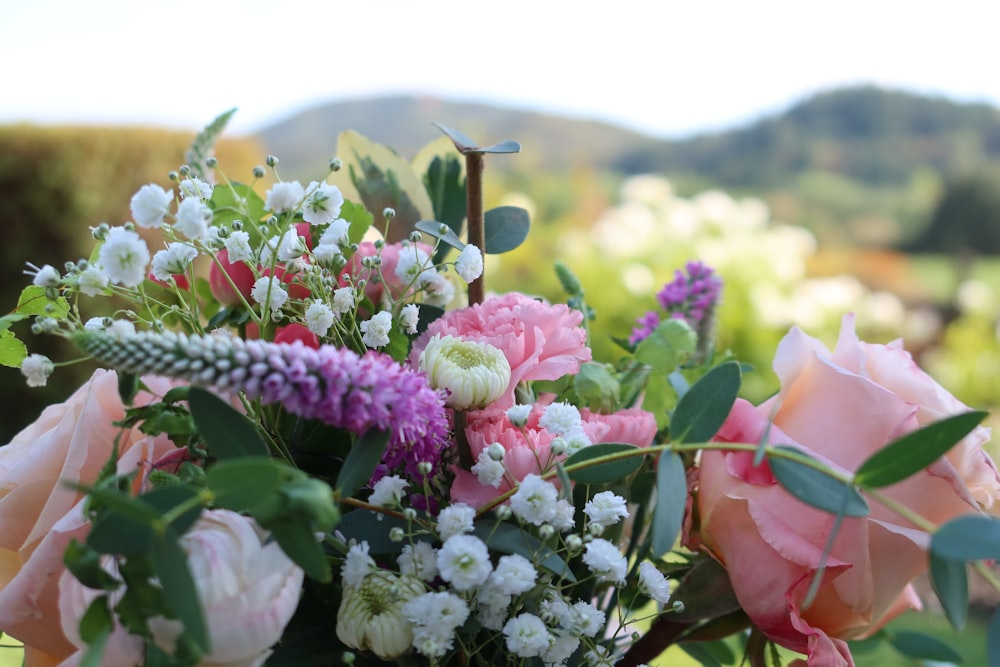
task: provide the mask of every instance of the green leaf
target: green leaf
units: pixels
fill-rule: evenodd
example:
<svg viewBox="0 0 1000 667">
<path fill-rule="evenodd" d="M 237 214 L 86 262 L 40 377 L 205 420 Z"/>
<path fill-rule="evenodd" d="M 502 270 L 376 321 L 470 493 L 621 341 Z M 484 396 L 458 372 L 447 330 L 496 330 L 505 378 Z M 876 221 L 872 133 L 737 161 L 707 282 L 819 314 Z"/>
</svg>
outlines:
<svg viewBox="0 0 1000 667">
<path fill-rule="evenodd" d="M 69 305 L 65 298 L 59 296 L 54 302 L 46 297 L 46 288 L 39 286 L 29 285 L 21 292 L 15 312 L 20 315 L 43 315 L 59 319 L 65 318 L 69 312 Z"/>
<path fill-rule="evenodd" d="M 120 584 L 119 580 L 110 574 L 102 567 L 100 553 L 73 538 L 68 545 L 63 555 L 64 564 L 77 580 L 89 588 L 111 590 L 117 588 Z"/>
<path fill-rule="evenodd" d="M 343 515 L 336 529 L 348 540 L 353 539 L 358 542 L 367 541 L 371 552 L 377 554 L 395 554 L 401 551 L 404 542 L 395 542 L 389 539 L 389 533 L 392 528 L 398 527 L 409 533 L 411 526 L 405 519 L 390 515 L 385 515 L 362 509 L 356 509 Z"/>
<path fill-rule="evenodd" d="M 1000 607 L 998 607 L 992 615 L 986 631 L 988 664 L 989 667 L 1000 667 Z"/>
<path fill-rule="evenodd" d="M 893 647 L 902 654 L 915 659 L 954 663 L 963 663 L 962 656 L 949 646 L 933 636 L 916 631 L 898 630 L 888 634 L 888 640 Z"/>
<path fill-rule="evenodd" d="M 216 141 L 237 109 L 233 108 L 218 116 L 198 134 L 185 154 L 185 159 L 194 176 L 205 181 L 210 181 L 211 177 L 205 165 L 205 160 L 211 156 Z"/>
<path fill-rule="evenodd" d="M 225 459 L 249 456 L 269 456 L 269 450 L 253 424 L 247 417 L 237 411 L 230 405 L 212 393 L 202 388 L 192 387 L 189 396 L 189 405 L 192 416 L 209 452 L 217 458 Z"/>
<path fill-rule="evenodd" d="M 490 549 L 507 554 L 518 554 L 534 562 L 539 562 L 541 566 L 558 576 L 572 582 L 576 581 L 575 577 L 561 557 L 537 538 L 518 527 L 509 523 L 494 521 L 480 521 L 475 523 L 473 533 L 485 542 Z"/>
<path fill-rule="evenodd" d="M 28 314 L 15 313 L 9 313 L 1 317 L 0 318 L 0 332 L 4 332 L 8 331 L 11 325 L 28 318 Z"/>
<path fill-rule="evenodd" d="M 530 221 L 528 212 L 524 209 L 513 206 L 502 206 L 485 211 L 483 220 L 484 228 L 484 253 L 491 254 L 501 254 L 512 250 L 520 246 L 526 238 L 530 229 Z"/>
<path fill-rule="evenodd" d="M 909 433 L 887 445 L 863 462 L 855 474 L 855 483 L 863 488 L 879 488 L 894 484 L 929 466 L 965 437 L 987 416 L 986 412 L 977 411 L 951 416 Z"/>
<path fill-rule="evenodd" d="M 368 429 L 357 441 L 351 449 L 343 464 L 335 486 L 341 497 L 350 497 L 359 489 L 367 483 L 375 469 L 381 460 L 392 432 L 388 430 Z"/>
<path fill-rule="evenodd" d="M 124 405 L 128 406 L 132 404 L 139 390 L 139 378 L 137 375 L 123 372 L 118 372 L 118 391 Z"/>
<path fill-rule="evenodd" d="M 477 152 L 493 154 L 511 154 L 521 152 L 522 148 L 521 144 L 512 140 L 506 140 L 487 147 L 479 148 Z"/>
<path fill-rule="evenodd" d="M 650 366 L 658 373 L 667 375 L 673 371 L 693 354 L 697 345 L 697 335 L 686 322 L 678 319 L 667 319 L 660 323 L 653 332 L 639 343 L 635 351 L 636 360 Z"/>
<path fill-rule="evenodd" d="M 458 237 L 455 231 L 443 223 L 435 220 L 423 220 L 416 223 L 416 229 L 434 238 L 441 240 L 444 245 L 443 248 L 446 250 L 450 247 L 462 250 L 466 244 Z M 442 235 L 442 225 L 446 226 L 446 230 Z"/>
<path fill-rule="evenodd" d="M 965 562 L 941 558 L 930 552 L 929 557 L 930 573 L 932 586 L 942 606 L 949 621 L 954 628 L 959 631 L 963 629 L 967 614 L 969 601 L 968 579 Z"/>
<path fill-rule="evenodd" d="M 664 451 L 657 462 L 656 502 L 651 530 L 652 534 L 652 557 L 657 558 L 661 557 L 672 549 L 681 531 L 688 492 L 686 473 L 683 461 L 677 453 L 672 451 Z"/>
<path fill-rule="evenodd" d="M 19 369 L 23 361 L 27 356 L 27 349 L 24 343 L 15 337 L 15 336 L 10 330 L 2 330 L 0 333 L 0 365 Z"/>
<path fill-rule="evenodd" d="M 322 582 L 332 581 L 332 572 L 329 561 L 321 545 L 317 540 L 311 529 L 305 524 L 288 521 L 280 521 L 268 526 L 275 539 L 289 558 L 303 569 L 306 575 L 315 580 Z"/>
<path fill-rule="evenodd" d="M 456 148 L 461 153 L 471 152 L 477 148 L 476 142 L 459 131 L 448 127 L 436 122 L 431 123 L 450 139 L 451 139 Z"/>
<path fill-rule="evenodd" d="M 741 384 L 741 374 L 739 364 L 733 360 L 714 367 L 694 384 L 679 400 L 670 423 L 671 440 L 679 443 L 706 442 L 713 438 L 728 416 L 737 397 Z"/>
<path fill-rule="evenodd" d="M 211 196 L 210 204 L 214 212 L 213 219 L 213 225 L 230 225 L 237 220 L 249 223 L 244 228 L 255 242 L 259 242 L 261 237 L 257 224 L 265 215 L 265 202 L 251 186 L 241 183 L 226 183 L 215 186 Z"/>
<path fill-rule="evenodd" d="M 466 213 L 466 195 L 465 182 L 461 160 L 453 154 L 443 156 L 434 156 L 422 178 L 432 203 L 435 219 L 441 221 L 457 234 L 461 232 Z"/>
<path fill-rule="evenodd" d="M 969 561 L 991 559 L 1000 559 L 1000 519 L 983 514 L 960 516 L 941 526 L 932 536 L 931 545 L 931 553 L 940 558 L 961 561 Z"/>
<path fill-rule="evenodd" d="M 179 534 L 186 532 L 197 520 L 204 507 L 204 503 L 201 499 L 201 490 L 188 483 L 179 482 L 155 488 L 141 495 L 140 499 L 147 503 L 163 515 L 174 511 L 179 507 L 187 507 L 179 515 L 173 516 L 168 526 Z"/>
<path fill-rule="evenodd" d="M 113 629 L 113 620 L 108 605 L 108 598 L 102 595 L 97 598 L 89 605 L 80 622 L 79 628 L 81 637 L 88 645 L 79 663 L 80 667 L 101 667 L 105 645 Z"/>
<path fill-rule="evenodd" d="M 234 511 L 252 513 L 254 508 L 270 500 L 280 487 L 282 480 L 282 464 L 268 457 L 243 457 L 220 461 L 208 470 L 205 481 L 207 487 L 214 495 L 214 505 Z"/>
<path fill-rule="evenodd" d="M 580 370 L 572 379 L 573 390 L 582 403 L 595 412 L 610 413 L 619 404 L 621 392 L 620 383 L 604 364 L 593 362 L 586 362 L 581 365 Z"/>
<path fill-rule="evenodd" d="M 684 609 L 678 612 L 672 612 L 670 617 L 682 621 L 694 622 L 703 619 L 725 617 L 741 608 L 734 591 L 727 571 L 715 559 L 703 559 L 695 562 L 688 572 L 684 575 L 674 592 L 673 597 L 684 602 Z"/>
<path fill-rule="evenodd" d="M 202 603 L 188 565 L 187 556 L 179 544 L 179 534 L 171 529 L 155 536 L 151 553 L 154 569 L 167 601 L 176 617 L 183 623 L 185 632 L 198 648 L 207 654 L 211 649 Z"/>
<path fill-rule="evenodd" d="M 360 243 L 373 223 L 374 219 L 373 215 L 361 204 L 345 200 L 341 207 L 340 218 L 346 220 L 349 224 L 348 236 L 351 243 Z"/>
<path fill-rule="evenodd" d="M 799 450 L 785 446 L 777 446 L 777 450 L 793 454 L 799 459 L 814 461 L 813 465 L 797 460 L 769 454 L 770 467 L 777 481 L 790 493 L 804 503 L 831 513 L 852 517 L 860 517 L 867 516 L 869 512 L 868 504 L 855 487 L 840 480 L 820 468 L 825 466 Z"/>
<path fill-rule="evenodd" d="M 599 443 L 584 448 L 567 458 L 563 464 L 570 478 L 577 482 L 589 484 L 598 484 L 616 481 L 622 479 L 640 467 L 645 457 L 636 455 L 598 463 L 583 468 L 578 466 L 594 459 L 622 453 L 635 452 L 640 449 L 632 444 L 614 443 Z"/>
</svg>

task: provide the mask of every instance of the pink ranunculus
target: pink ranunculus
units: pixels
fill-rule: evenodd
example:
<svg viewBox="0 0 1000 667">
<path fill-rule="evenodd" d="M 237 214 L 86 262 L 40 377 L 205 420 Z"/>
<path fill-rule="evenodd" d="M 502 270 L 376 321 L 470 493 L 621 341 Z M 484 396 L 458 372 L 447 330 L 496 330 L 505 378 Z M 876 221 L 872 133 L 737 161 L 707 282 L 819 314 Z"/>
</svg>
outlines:
<svg viewBox="0 0 1000 667">
<path fill-rule="evenodd" d="M 74 648 L 59 630 L 58 579 L 64 568 L 62 559 L 65 548 L 73 537 L 84 540 L 87 530 L 79 510 L 83 495 L 62 483 L 92 483 L 112 453 L 113 445 L 121 430 L 112 423 L 125 417 L 115 373 L 100 369 L 65 402 L 47 407 L 37 420 L 0 449 L 0 577 L 0 630 L 25 643 L 27 665 L 50 664 L 68 655 Z M 166 437 L 150 438 L 135 428 L 124 432 L 119 441 L 118 472 L 131 472 L 142 463 L 155 460 L 174 447 Z M 171 387 L 170 381 L 157 378 L 143 378 L 150 389 L 160 395 Z M 141 391 L 136 400 L 136 406 L 152 402 L 151 395 Z"/>
<path fill-rule="evenodd" d="M 801 604 L 820 563 L 835 517 L 801 503 L 776 483 L 767 464 L 752 466 L 753 453 L 708 451 L 703 453 L 698 476 L 699 536 L 705 548 L 727 568 L 737 597 L 754 624 L 779 645 L 808 654 L 808 665 L 852 665 L 845 639 L 865 637 L 907 608 L 920 608 L 911 581 L 926 569 L 929 535 L 872 499 L 870 516 L 844 519 L 829 556 L 817 598 L 807 609 Z M 716 437 L 721 442 L 758 443 L 767 431 L 769 443 L 796 446 L 840 472 L 849 473 L 889 442 L 936 419 L 969 410 L 920 370 L 898 343 L 879 346 L 858 341 L 852 316 L 846 316 L 834 352 L 796 328 L 780 343 L 773 366 L 781 381 L 781 392 L 757 408 L 740 399 Z M 1000 483 L 993 463 L 981 449 L 990 432 L 980 426 L 935 464 L 882 492 L 936 524 L 992 506 L 1000 496 Z"/>
<path fill-rule="evenodd" d="M 415 365 L 428 340 L 436 334 L 449 335 L 489 344 L 501 350 L 511 366 L 511 378 L 507 392 L 492 405 L 498 408 L 507 408 L 514 404 L 514 390 L 521 381 L 552 380 L 579 372 L 581 364 L 592 359 L 591 351 L 586 345 L 586 331 L 580 326 L 583 314 L 562 304 L 551 305 L 519 293 L 514 292 L 488 299 L 481 304 L 451 311 L 429 325 L 428 329 L 415 342 L 410 356 L 411 363 Z"/>
<path fill-rule="evenodd" d="M 181 547 L 188 555 L 189 565 L 205 611 L 211 649 L 198 665 L 202 667 L 258 667 L 272 654 L 271 648 L 280 638 L 297 607 L 303 579 L 303 571 L 288 558 L 276 542 L 267 540 L 267 535 L 252 519 L 227 510 L 216 509 L 204 512 L 197 522 L 181 539 Z M 65 660 L 64 667 L 76 664 L 85 647 L 76 630 L 81 616 L 100 591 L 88 589 L 67 573 L 62 576 L 60 604 L 63 631 L 80 650 Z M 118 626 L 109 639 L 102 665 L 109 667 L 130 667 L 144 664 L 142 641 Z M 171 649 L 181 629 L 177 621 L 159 618 L 149 621 L 154 638 L 166 651 Z"/>
</svg>

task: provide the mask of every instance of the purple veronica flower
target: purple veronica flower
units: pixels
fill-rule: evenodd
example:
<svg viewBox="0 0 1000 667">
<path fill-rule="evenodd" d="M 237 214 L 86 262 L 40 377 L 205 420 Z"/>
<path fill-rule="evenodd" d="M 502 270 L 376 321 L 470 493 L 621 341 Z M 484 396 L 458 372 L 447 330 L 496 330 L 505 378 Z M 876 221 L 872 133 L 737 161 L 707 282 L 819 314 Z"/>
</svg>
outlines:
<svg viewBox="0 0 1000 667">
<path fill-rule="evenodd" d="M 222 336 L 190 336 L 174 332 L 121 335 L 82 330 L 73 336 L 74 342 L 97 360 L 128 373 L 167 376 L 210 387 L 242 391 L 250 400 L 259 399 L 266 404 L 279 403 L 290 413 L 360 434 L 371 428 L 391 430 L 391 437 L 382 461 L 371 482 L 398 469 L 418 479 L 425 477 L 417 470 L 421 461 L 432 464 L 432 474 L 441 468 L 441 455 L 449 443 L 449 422 L 442 395 L 429 385 L 424 374 L 403 366 L 387 355 L 372 350 L 363 355 L 327 344 L 315 350 L 300 343 L 284 344 Z"/>
<path fill-rule="evenodd" d="M 721 293 L 722 283 L 712 268 L 699 261 L 690 261 L 685 266 L 686 273 L 679 269 L 675 271 L 675 278 L 664 286 L 657 295 L 658 302 L 669 318 L 684 319 L 692 328 L 700 332 L 711 318 Z M 629 339 L 629 343 L 636 344 L 650 335 L 660 322 L 660 315 L 655 311 L 650 311 L 638 319 Z"/>
</svg>

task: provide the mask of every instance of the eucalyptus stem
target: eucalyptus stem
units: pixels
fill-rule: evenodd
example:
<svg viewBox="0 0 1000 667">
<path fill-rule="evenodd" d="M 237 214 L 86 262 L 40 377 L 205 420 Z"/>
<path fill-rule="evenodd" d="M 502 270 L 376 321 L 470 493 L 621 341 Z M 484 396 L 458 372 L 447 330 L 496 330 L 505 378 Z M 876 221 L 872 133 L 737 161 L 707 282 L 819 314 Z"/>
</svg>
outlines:
<svg viewBox="0 0 1000 667">
<path fill-rule="evenodd" d="M 477 247 L 485 255 L 485 238 L 482 183 L 484 164 L 483 153 L 476 151 L 465 152 L 466 166 L 466 197 L 468 236 L 468 242 Z M 469 305 L 481 304 L 485 297 L 485 290 L 484 273 L 468 284 L 468 299 Z"/>
</svg>

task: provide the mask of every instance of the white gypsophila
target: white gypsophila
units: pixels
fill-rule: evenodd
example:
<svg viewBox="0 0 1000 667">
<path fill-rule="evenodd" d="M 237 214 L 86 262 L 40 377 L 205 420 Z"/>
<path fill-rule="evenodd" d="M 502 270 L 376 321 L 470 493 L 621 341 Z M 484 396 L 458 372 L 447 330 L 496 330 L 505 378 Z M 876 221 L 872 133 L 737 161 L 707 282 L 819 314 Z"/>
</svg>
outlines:
<svg viewBox="0 0 1000 667">
<path fill-rule="evenodd" d="M 403 306 L 400 313 L 400 322 L 404 330 L 409 334 L 416 334 L 419 320 L 419 308 L 417 304 L 408 304 Z"/>
<path fill-rule="evenodd" d="M 343 196 L 338 187 L 324 183 L 312 181 L 306 189 L 306 196 L 302 211 L 302 216 L 304 220 L 312 225 L 321 225 L 331 223 L 339 216 L 344 200 Z"/>
<path fill-rule="evenodd" d="M 648 561 L 642 561 L 639 566 L 639 571 L 640 589 L 644 591 L 650 598 L 661 604 L 666 604 L 671 599 L 671 593 L 670 586 L 666 578 L 655 565 Z"/>
<path fill-rule="evenodd" d="M 45 264 L 34 273 L 32 285 L 46 288 L 58 286 L 61 278 L 59 271 L 49 264 Z"/>
<path fill-rule="evenodd" d="M 561 436 L 564 446 L 564 453 L 568 457 L 593 444 L 582 428 L 575 431 L 572 431 Z"/>
<path fill-rule="evenodd" d="M 148 184 L 141 187 L 132 197 L 130 201 L 130 210 L 134 221 L 139 227 L 148 228 L 158 228 L 163 225 L 173 199 L 172 193 L 155 184 Z"/>
<path fill-rule="evenodd" d="M 428 542 L 418 541 L 411 544 L 404 545 L 397 559 L 397 563 L 400 569 L 400 573 L 415 577 L 428 582 L 436 578 L 438 574 L 436 558 L 438 554 Z"/>
<path fill-rule="evenodd" d="M 453 535 L 473 532 L 473 523 L 476 513 L 474 508 L 463 503 L 457 503 L 443 508 L 437 516 L 437 531 L 442 540 L 446 540 Z"/>
<path fill-rule="evenodd" d="M 229 262 L 247 261 L 251 261 L 254 256 L 253 249 L 250 244 L 250 237 L 248 232 L 240 230 L 231 233 L 225 240 L 225 248 L 226 248 Z"/>
<path fill-rule="evenodd" d="M 555 402 L 545 407 L 542 415 L 539 420 L 539 426 L 546 429 L 555 436 L 562 436 L 582 430 L 582 418 L 577 407 L 565 402 Z"/>
<path fill-rule="evenodd" d="M 297 181 L 275 183 L 266 193 L 265 200 L 265 209 L 276 213 L 294 211 L 302 201 L 305 195 L 305 191 L 302 185 Z"/>
<path fill-rule="evenodd" d="M 336 218 L 330 222 L 329 226 L 324 230 L 319 239 L 319 244 L 327 244 L 336 246 L 347 245 L 350 241 L 349 236 L 350 222 L 341 218 Z"/>
<path fill-rule="evenodd" d="M 613 667 L 617 661 L 618 657 L 605 646 L 599 644 L 595 644 L 592 649 L 586 652 L 583 657 L 584 663 L 593 667 Z"/>
<path fill-rule="evenodd" d="M 110 281 L 120 284 L 126 287 L 135 287 L 144 281 L 146 277 L 146 268 L 150 260 L 149 250 L 145 242 L 136 232 L 120 227 L 114 227 L 110 230 L 99 251 L 98 260 L 106 273 Z"/>
<path fill-rule="evenodd" d="M 307 251 L 307 246 L 304 237 L 298 235 L 295 228 L 290 228 L 280 236 L 273 236 L 266 241 L 261 248 L 260 257 L 260 262 L 266 266 L 271 264 L 276 255 L 278 261 L 287 262 L 301 257 Z"/>
<path fill-rule="evenodd" d="M 591 521 L 595 522 L 604 527 L 610 526 L 629 516 L 626 500 L 611 491 L 603 491 L 594 495 L 584 506 L 584 511 Z"/>
<path fill-rule="evenodd" d="M 256 280 L 251 290 L 251 297 L 259 304 L 263 305 L 268 304 L 272 314 L 280 310 L 288 300 L 289 296 L 280 279 L 272 276 L 265 276 Z"/>
<path fill-rule="evenodd" d="M 313 248 L 311 252 L 313 258 L 316 263 L 322 266 L 330 267 L 334 267 L 334 260 L 338 257 L 342 256 L 342 251 L 340 247 L 334 244 L 328 244 L 320 243 Z"/>
<path fill-rule="evenodd" d="M 353 311 L 356 303 L 356 294 L 353 287 L 348 286 L 335 289 L 333 293 L 333 312 L 339 316 Z"/>
<path fill-rule="evenodd" d="M 442 658 L 454 646 L 455 630 L 467 620 L 470 613 L 468 605 L 464 600 L 449 592 L 429 592 L 417 597 L 406 603 L 402 609 L 403 615 L 413 626 L 414 637 L 413 648 L 428 658 Z"/>
<path fill-rule="evenodd" d="M 510 382 L 511 370 L 509 363 L 501 350 L 487 343 L 462 339 L 457 337 L 437 334 L 428 341 L 418 360 L 419 369 L 426 373 L 429 382 L 434 388 L 447 390 L 446 405 L 458 410 L 482 409 L 504 394 Z"/>
<path fill-rule="evenodd" d="M 101 267 L 90 263 L 84 270 L 79 273 L 77 281 L 78 289 L 85 295 L 91 297 L 103 294 L 111 282 L 108 275 Z"/>
<path fill-rule="evenodd" d="M 472 535 L 458 534 L 447 539 L 437 553 L 437 565 L 440 576 L 457 590 L 462 591 L 468 590 L 480 585 L 487 580 L 492 570 L 488 549 L 481 539 Z"/>
<path fill-rule="evenodd" d="M 194 240 L 202 240 L 206 239 L 212 216 L 212 210 L 198 198 L 189 198 L 181 201 L 178 207 L 175 219 L 174 228 L 189 239 Z"/>
<path fill-rule="evenodd" d="M 561 629 L 552 631 L 552 639 L 548 649 L 541 656 L 542 660 L 546 667 L 565 665 L 570 658 L 579 646 L 580 640 L 570 632 Z"/>
<path fill-rule="evenodd" d="M 397 475 L 392 475 L 383 477 L 376 482 L 371 495 L 368 500 L 369 504 L 384 507 L 396 507 L 400 505 L 403 498 L 405 489 L 409 486 L 408 482 Z"/>
<path fill-rule="evenodd" d="M 161 250 L 154 254 L 151 265 L 151 274 L 158 280 L 166 282 L 175 274 L 184 274 L 198 255 L 197 249 L 187 243 L 168 243 L 166 250 Z"/>
<path fill-rule="evenodd" d="M 21 363 L 20 369 L 22 374 L 26 379 L 27 386 L 32 387 L 42 387 L 46 386 L 48 378 L 54 370 L 54 364 L 48 357 L 40 354 L 31 354 L 24 358 Z"/>
<path fill-rule="evenodd" d="M 550 588 L 546 592 L 545 597 L 540 601 L 538 610 L 542 617 L 552 619 L 557 623 L 564 627 L 570 622 L 570 606 L 562 596 L 555 590 Z"/>
<path fill-rule="evenodd" d="M 428 254 L 418 246 L 413 243 L 399 250 L 398 261 L 395 270 L 396 277 L 405 285 L 422 285 L 430 281 L 438 275 Z"/>
<path fill-rule="evenodd" d="M 475 474 L 480 483 L 493 488 L 498 488 L 503 479 L 506 469 L 502 461 L 493 459 L 488 450 L 484 449 L 479 455 L 476 463 L 470 469 L 473 474 Z"/>
<path fill-rule="evenodd" d="M 605 614 L 590 602 L 581 600 L 568 607 L 560 621 L 560 625 L 578 636 L 595 637 L 605 625 Z"/>
<path fill-rule="evenodd" d="M 493 572 L 490 576 L 490 580 L 503 594 L 516 595 L 529 591 L 534 587 L 538 574 L 533 564 L 526 558 L 518 554 L 509 554 L 500 558 Z"/>
<path fill-rule="evenodd" d="M 544 622 L 536 615 L 529 613 L 523 613 L 509 620 L 503 627 L 503 633 L 506 639 L 507 649 L 516 655 L 523 658 L 537 657 L 547 650 L 551 641 L 551 636 Z"/>
<path fill-rule="evenodd" d="M 314 301 L 306 310 L 304 316 L 306 324 L 310 331 L 314 333 L 318 336 L 325 336 L 335 321 L 335 316 L 333 312 L 327 305 L 320 301 Z"/>
<path fill-rule="evenodd" d="M 359 544 L 354 544 L 350 546 L 341 571 L 342 579 L 345 586 L 355 587 L 359 586 L 367 575 L 371 572 L 376 569 L 376 564 L 373 558 L 369 554 L 369 544 L 365 541 Z"/>
<path fill-rule="evenodd" d="M 619 551 L 616 545 L 602 538 L 597 538 L 587 544 L 583 556 L 583 560 L 593 574 L 603 581 L 622 582 L 627 572 L 627 560 Z"/>
<path fill-rule="evenodd" d="M 369 319 L 360 323 L 359 327 L 363 335 L 362 340 L 367 347 L 374 348 L 383 347 L 389 343 L 392 324 L 392 317 L 390 311 L 381 311 Z"/>
<path fill-rule="evenodd" d="M 423 283 L 423 288 L 425 291 L 424 302 L 430 305 L 438 306 L 443 308 L 449 304 L 454 297 L 455 293 L 455 286 L 442 274 L 434 273 L 432 277 Z"/>
<path fill-rule="evenodd" d="M 569 530 L 575 526 L 575 509 L 572 503 L 568 500 L 564 498 L 560 498 L 555 504 L 550 518 L 548 523 L 560 532 L 564 532 Z"/>
<path fill-rule="evenodd" d="M 211 198 L 213 190 L 211 185 L 195 177 L 192 177 L 181 180 L 178 185 L 178 189 L 182 198 L 186 198 L 191 197 L 206 200 Z"/>
<path fill-rule="evenodd" d="M 93 317 L 88 319 L 84 324 L 84 330 L 91 331 L 104 331 L 110 325 L 110 318 L 102 316 L 100 317 Z"/>
<path fill-rule="evenodd" d="M 514 426 L 519 427 L 525 426 L 533 408 L 533 406 L 529 404 L 516 404 L 507 409 L 506 414 L 507 417 Z"/>
<path fill-rule="evenodd" d="M 114 319 L 107 323 L 105 329 L 108 333 L 124 337 L 134 336 L 136 333 L 136 327 L 132 321 L 120 319 Z"/>
<path fill-rule="evenodd" d="M 510 507 L 515 516 L 526 522 L 536 525 L 541 525 L 550 521 L 559 495 L 556 486 L 534 474 L 528 474 L 521 482 L 517 490 L 510 499 Z"/>
<path fill-rule="evenodd" d="M 472 244 L 467 244 L 462 250 L 455 262 L 455 270 L 465 283 L 471 283 L 482 275 L 484 264 L 481 250 L 476 246 Z"/>
<path fill-rule="evenodd" d="M 508 616 L 509 607 L 512 600 L 512 596 L 503 592 L 492 582 L 492 576 L 476 591 L 477 613 L 477 618 L 485 628 L 496 631 L 501 630 Z"/>
</svg>

